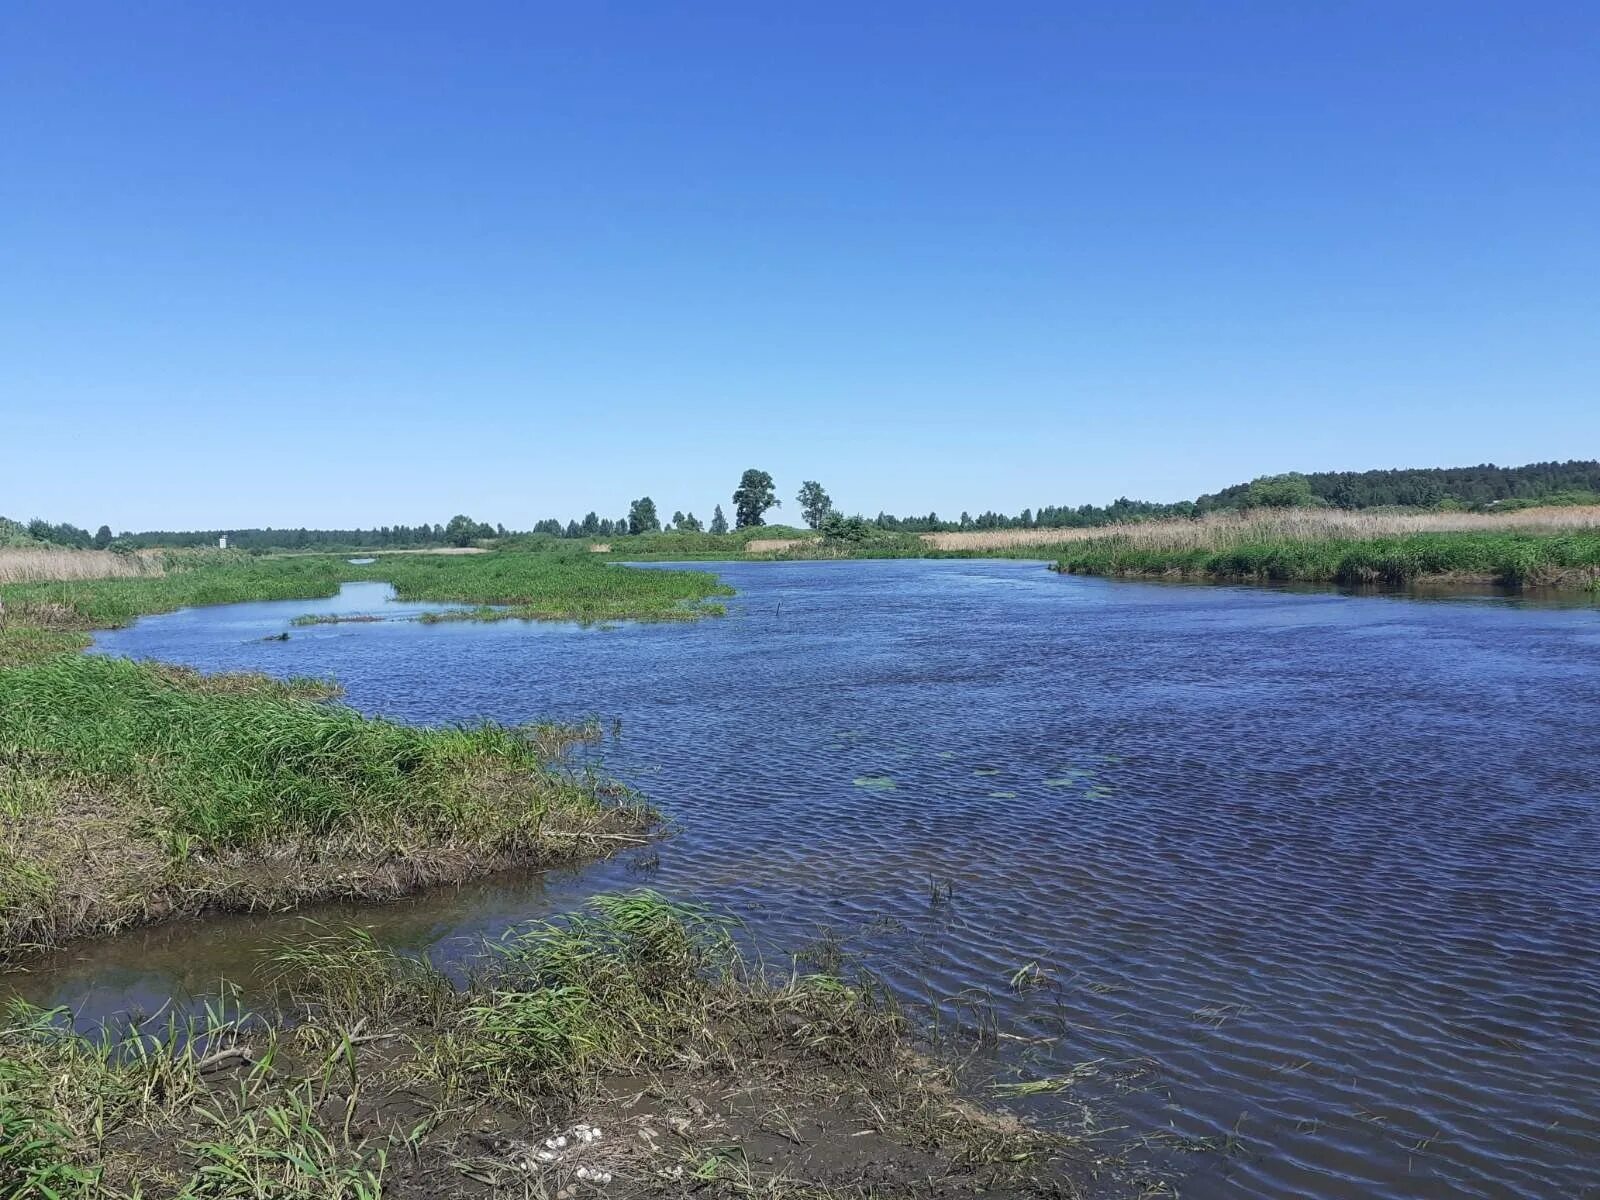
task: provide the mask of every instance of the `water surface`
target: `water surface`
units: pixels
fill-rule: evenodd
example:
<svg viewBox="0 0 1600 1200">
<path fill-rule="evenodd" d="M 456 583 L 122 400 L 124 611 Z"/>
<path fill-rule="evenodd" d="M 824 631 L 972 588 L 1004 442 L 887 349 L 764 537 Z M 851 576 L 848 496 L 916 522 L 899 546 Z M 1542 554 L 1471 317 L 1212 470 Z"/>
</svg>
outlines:
<svg viewBox="0 0 1600 1200">
<path fill-rule="evenodd" d="M 359 709 L 417 722 L 599 716 L 623 729 L 602 751 L 609 768 L 641 788 L 680 828 L 652 854 L 349 912 L 399 943 L 452 954 L 509 923 L 569 907 L 594 890 L 645 883 L 746 915 L 764 942 L 797 947 L 832 928 L 910 999 L 988 995 L 1006 1032 L 1004 1068 L 1025 1079 L 1097 1063 L 1077 1092 L 1033 1104 L 1048 1119 L 1089 1098 L 1108 1122 L 1147 1136 L 1188 1197 L 1599 1196 L 1600 880 L 1600 612 L 1489 598 L 1426 600 L 1112 582 L 1056 576 L 1029 562 L 716 563 L 738 592 L 725 619 L 678 625 L 386 623 L 295 627 L 288 642 L 261 642 L 307 611 L 396 611 L 381 585 L 352 585 L 337 601 L 248 604 L 151 617 L 98 638 L 99 650 L 225 669 L 336 676 Z M 38 1000 L 153 1009 L 175 991 L 248 976 L 265 943 L 294 933 L 293 921 L 234 918 L 150 931 L 62 954 L 20 985 Z M 1030 962 L 1037 985 L 1015 994 L 1007 981 Z"/>
</svg>

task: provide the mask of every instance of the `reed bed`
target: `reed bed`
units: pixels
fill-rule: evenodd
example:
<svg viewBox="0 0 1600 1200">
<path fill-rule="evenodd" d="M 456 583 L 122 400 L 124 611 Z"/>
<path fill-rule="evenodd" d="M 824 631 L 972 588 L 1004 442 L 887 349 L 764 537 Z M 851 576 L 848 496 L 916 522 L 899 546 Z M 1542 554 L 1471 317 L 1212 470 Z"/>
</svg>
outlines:
<svg viewBox="0 0 1600 1200">
<path fill-rule="evenodd" d="M 731 921 L 642 892 L 597 897 L 584 913 L 511 931 L 464 984 L 378 944 L 363 931 L 312 927 L 276 959 L 283 1015 L 252 1019 L 234 1004 L 215 1003 L 193 1021 L 171 1019 L 94 1039 L 69 1032 L 61 1015 L 15 1004 L 0 1019 L 0 1181 L 16 1197 L 359 1200 L 505 1196 L 548 1197 L 611 1194 L 634 1197 L 764 1197 L 768 1200 L 902 1200 L 980 1195 L 1071 1197 L 1094 1162 L 1085 1147 L 959 1100 L 950 1073 L 910 1050 L 903 1021 L 872 981 L 765 968 L 736 949 Z"/>
<path fill-rule="evenodd" d="M 1261 541 L 1365 540 L 1423 533 L 1519 531 L 1558 532 L 1600 528 L 1600 506 L 1553 506 L 1502 513 L 1442 512 L 1373 512 L 1330 509 L 1267 509 L 1211 514 L 1203 518 L 1132 522 L 1084 528 L 988 530 L 922 534 L 922 541 L 935 550 L 976 552 L 1034 546 L 1052 546 L 1113 539 L 1141 549 L 1170 551 L 1219 550 Z"/>
<path fill-rule="evenodd" d="M 160 556 L 138 554 L 126 555 L 97 550 L 77 550 L 49 547 L 25 548 L 0 548 L 0 584 L 157 576 L 163 574 L 164 568 Z"/>
<path fill-rule="evenodd" d="M 1274 535 L 1266 530 L 1230 531 L 1229 536 L 1195 543 L 1166 543 L 1118 535 L 1086 540 L 1063 549 L 1057 568 L 1068 573 L 1277 581 L 1302 581 L 1362 585 L 1404 586 L 1419 581 L 1490 583 L 1510 587 L 1600 588 L 1600 530 L 1540 531 L 1504 528 L 1483 532 L 1463 530 L 1355 537 Z"/>
</svg>

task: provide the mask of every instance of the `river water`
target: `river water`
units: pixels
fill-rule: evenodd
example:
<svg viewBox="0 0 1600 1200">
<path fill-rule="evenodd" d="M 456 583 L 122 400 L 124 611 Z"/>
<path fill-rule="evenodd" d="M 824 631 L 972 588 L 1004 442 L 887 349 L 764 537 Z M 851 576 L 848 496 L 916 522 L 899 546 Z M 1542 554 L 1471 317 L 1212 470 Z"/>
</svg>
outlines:
<svg viewBox="0 0 1600 1200">
<path fill-rule="evenodd" d="M 762 944 L 797 948 L 831 932 L 907 998 L 1004 1032 L 996 1068 L 1013 1080 L 1081 1074 L 1074 1090 L 1027 1102 L 1047 1122 L 1089 1104 L 1193 1197 L 1600 1196 L 1600 609 L 1582 600 L 1564 608 L 1487 595 L 1424 598 L 1115 582 L 1055 576 L 1039 564 L 999 560 L 715 564 L 738 592 L 725 619 L 663 625 L 384 622 L 292 628 L 289 642 L 262 642 L 302 612 L 402 612 L 380 584 L 351 584 L 337 600 L 239 605 L 156 616 L 97 638 L 99 651 L 226 669 L 337 676 L 357 709 L 415 722 L 599 717 L 622 731 L 596 753 L 672 818 L 677 830 L 656 847 L 589 868 L 491 882 L 346 914 L 398 943 L 452 957 L 511 923 L 571 907 L 592 891 L 645 884 L 745 916 Z M 265 945 L 295 934 L 295 918 L 228 918 L 82 945 L 9 982 L 33 999 L 111 1014 L 252 975 Z"/>
</svg>

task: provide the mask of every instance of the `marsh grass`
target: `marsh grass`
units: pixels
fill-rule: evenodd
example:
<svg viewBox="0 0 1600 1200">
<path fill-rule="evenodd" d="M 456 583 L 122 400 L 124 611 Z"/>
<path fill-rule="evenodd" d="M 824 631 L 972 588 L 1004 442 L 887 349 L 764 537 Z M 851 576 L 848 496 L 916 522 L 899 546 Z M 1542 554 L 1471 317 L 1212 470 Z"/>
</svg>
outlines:
<svg viewBox="0 0 1600 1200">
<path fill-rule="evenodd" d="M 911 1049 L 901 1016 L 870 983 L 764 967 L 739 952 L 732 922 L 645 891 L 597 898 L 585 912 L 510 932 L 468 981 L 453 984 L 426 962 L 382 947 L 364 932 L 317 927 L 276 956 L 282 1012 L 263 1021 L 219 1005 L 194 1022 L 134 1027 L 112 1037 L 75 1035 L 62 1015 L 15 1005 L 0 1023 L 0 1123 L 13 1149 L 0 1155 L 0 1195 L 35 1197 L 327 1198 L 590 1194 L 579 1171 L 615 1174 L 620 1195 L 814 1197 L 955 1197 L 1003 1188 L 1008 1195 L 1070 1196 L 1086 1150 L 960 1100 L 948 1073 Z M 556 1143 L 562 1132 L 596 1127 L 606 1136 Z"/>
<path fill-rule="evenodd" d="M 160 572 L 110 578 L 72 578 L 10 583 L 0 588 L 0 628 L 27 627 L 74 633 L 123 626 L 140 615 L 189 607 L 259 600 L 316 599 L 335 595 L 344 581 L 391 582 L 399 599 L 511 607 L 520 618 L 598 620 L 713 615 L 721 608 L 704 602 L 732 593 L 709 573 L 681 571 L 643 570 L 599 562 L 576 547 L 538 553 L 498 552 L 466 556 L 378 556 L 372 564 L 352 564 L 337 556 L 251 556 L 235 552 L 208 551 L 164 556 Z"/>
<path fill-rule="evenodd" d="M 1256 536 L 1255 540 L 1220 541 L 1215 545 L 1181 545 L 1112 537 L 1083 542 L 1064 553 L 1057 568 L 1070 573 L 1326 582 L 1350 585 L 1381 584 L 1396 586 L 1427 579 L 1494 583 L 1507 586 L 1593 586 L 1600 577 L 1600 531 L 1542 532 L 1510 529 L 1488 532 L 1426 532 L 1361 538 Z"/>
<path fill-rule="evenodd" d="M 1358 541 L 1432 533 L 1460 532 L 1485 533 L 1516 531 L 1547 533 L 1600 529 L 1600 506 L 1533 507 L 1505 513 L 1377 511 L 1305 508 L 1267 509 L 1217 513 L 1195 520 L 1179 519 L 1124 523 L 1106 526 L 1059 529 L 976 530 L 919 535 L 922 541 L 933 550 L 974 552 L 1093 543 L 1119 543 L 1137 549 L 1162 552 L 1219 551 L 1256 543 L 1335 540 Z"/>
<path fill-rule="evenodd" d="M 0 672 L 0 790 L 11 813 L 0 838 L 0 956 L 8 949 L 210 907 L 276 907 L 315 897 L 393 895 L 428 882 L 458 880 L 513 865 L 565 861 L 640 841 L 650 815 L 620 788 L 564 766 L 559 756 L 570 740 L 598 737 L 598 726 L 417 728 L 369 718 L 325 699 L 335 690 L 327 681 L 203 675 L 178 668 L 72 655 Z"/>
<path fill-rule="evenodd" d="M 36 547 L 0 547 L 0 585 L 16 583 L 113 578 L 134 578 L 163 574 L 163 560 L 159 555 L 143 554 L 124 555 L 101 550 L 78 550 L 40 546 Z"/>
</svg>

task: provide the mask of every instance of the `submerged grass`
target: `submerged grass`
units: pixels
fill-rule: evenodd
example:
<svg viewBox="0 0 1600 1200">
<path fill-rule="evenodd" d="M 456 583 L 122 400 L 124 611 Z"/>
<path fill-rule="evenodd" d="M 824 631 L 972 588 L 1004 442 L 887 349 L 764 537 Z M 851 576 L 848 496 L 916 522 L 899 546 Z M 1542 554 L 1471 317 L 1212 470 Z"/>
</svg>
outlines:
<svg viewBox="0 0 1600 1200">
<path fill-rule="evenodd" d="M 0 959 L 8 950 L 210 907 L 273 907 L 315 897 L 392 895 L 430 881 L 457 880 L 512 864 L 559 861 L 604 852 L 613 842 L 635 837 L 648 820 L 636 805 L 613 803 L 619 793 L 596 778 L 562 769 L 557 759 L 566 731 L 548 727 L 417 728 L 369 718 L 324 700 L 334 688 L 324 680 L 275 681 L 259 676 L 214 676 L 122 660 L 68 655 L 0 672 L 0 894 Z M 595 736 L 587 726 L 570 736 Z"/>
<path fill-rule="evenodd" d="M 948 1073 L 910 1050 L 901 1018 L 874 988 L 826 975 L 770 972 L 739 953 L 727 920 L 642 892 L 596 898 L 587 912 L 511 932 L 464 986 L 356 931 L 318 930 L 278 956 L 285 1014 L 262 1022 L 216 1007 L 197 1022 L 97 1039 L 71 1034 L 59 1015 L 17 1006 L 0 1023 L 0 1125 L 12 1150 L 0 1152 L 0 1195 L 86 1200 L 90 1197 L 578 1197 L 615 1181 L 614 1196 L 817 1197 L 1071 1196 L 1094 1163 L 1086 1149 L 960 1101 Z"/>
</svg>

